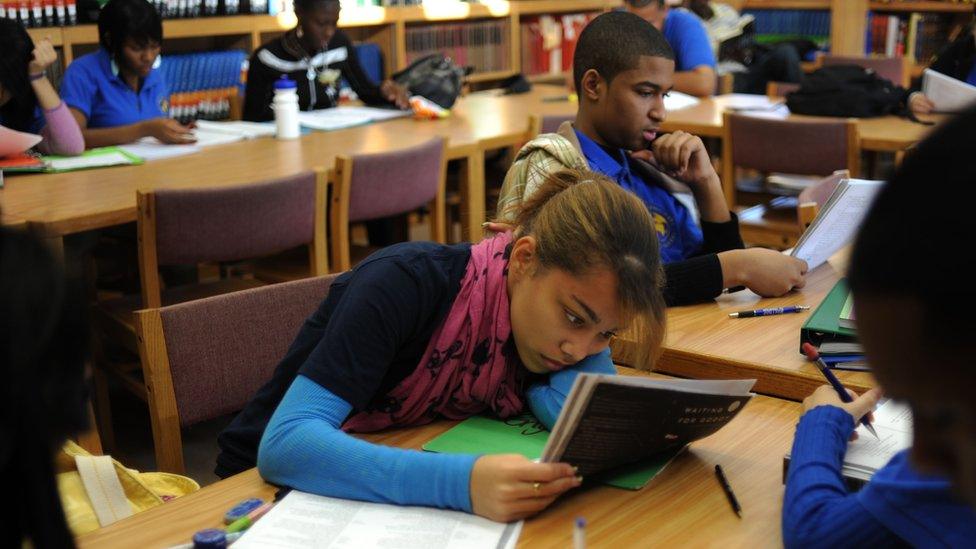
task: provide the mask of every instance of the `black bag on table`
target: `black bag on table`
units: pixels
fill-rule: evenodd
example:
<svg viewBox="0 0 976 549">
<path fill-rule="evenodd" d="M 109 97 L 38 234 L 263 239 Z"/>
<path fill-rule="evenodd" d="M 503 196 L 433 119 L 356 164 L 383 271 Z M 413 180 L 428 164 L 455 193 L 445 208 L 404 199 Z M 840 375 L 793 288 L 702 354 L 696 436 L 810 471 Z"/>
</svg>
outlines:
<svg viewBox="0 0 976 549">
<path fill-rule="evenodd" d="M 462 89 L 464 76 L 470 71 L 457 66 L 450 58 L 440 54 L 431 54 L 418 59 L 403 70 L 393 75 L 393 80 L 399 84 L 407 87 L 411 95 L 419 95 L 446 109 L 450 109 L 458 98 Z"/>
<path fill-rule="evenodd" d="M 909 115 L 906 104 L 908 94 L 906 90 L 879 76 L 872 70 L 857 65 L 834 65 L 821 68 L 808 75 L 802 83 L 800 89 L 786 95 L 786 103 L 792 113 L 808 115 L 863 118 L 876 117 L 892 114 L 899 115 Z"/>
</svg>

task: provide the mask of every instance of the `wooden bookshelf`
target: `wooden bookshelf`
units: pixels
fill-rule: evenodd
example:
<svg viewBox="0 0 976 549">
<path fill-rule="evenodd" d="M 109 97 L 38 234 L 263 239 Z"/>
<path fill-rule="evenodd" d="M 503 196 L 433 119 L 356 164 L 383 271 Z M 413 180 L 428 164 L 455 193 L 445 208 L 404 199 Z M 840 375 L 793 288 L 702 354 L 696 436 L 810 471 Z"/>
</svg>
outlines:
<svg viewBox="0 0 976 549">
<path fill-rule="evenodd" d="M 61 28 L 59 27 L 46 27 L 44 28 L 31 28 L 27 30 L 33 42 L 37 43 L 39 41 L 49 37 L 53 46 L 62 46 L 63 42 Z"/>
<path fill-rule="evenodd" d="M 872 11 L 889 12 L 920 12 L 943 13 L 972 13 L 974 10 L 974 5 L 970 3 L 962 3 L 943 1 L 935 1 L 927 0 L 925 1 L 910 1 L 882 2 L 874 1 L 869 3 L 869 9 Z"/>
<path fill-rule="evenodd" d="M 828 10 L 832 8 L 832 3 L 837 0 L 745 0 L 742 5 L 742 9 L 795 9 L 818 10 Z"/>
<path fill-rule="evenodd" d="M 605 0 L 531 0 L 517 3 L 517 10 L 520 15 L 535 15 L 579 12 L 602 11 L 612 9 L 623 5 L 623 1 Z"/>
</svg>

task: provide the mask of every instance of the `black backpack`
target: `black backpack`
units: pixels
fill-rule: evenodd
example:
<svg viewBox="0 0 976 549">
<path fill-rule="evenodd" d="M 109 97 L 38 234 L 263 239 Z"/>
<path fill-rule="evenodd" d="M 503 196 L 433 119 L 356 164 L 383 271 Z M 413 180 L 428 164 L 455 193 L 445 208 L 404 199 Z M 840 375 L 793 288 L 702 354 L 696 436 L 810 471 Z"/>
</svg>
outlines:
<svg viewBox="0 0 976 549">
<path fill-rule="evenodd" d="M 470 71 L 458 67 L 450 58 L 440 54 L 431 54 L 418 59 L 403 70 L 393 75 L 393 80 L 407 87 L 411 95 L 419 95 L 446 109 L 450 109 L 460 94 L 462 89 L 464 76 Z"/>
<path fill-rule="evenodd" d="M 854 65 L 835 65 L 820 68 L 807 76 L 802 83 L 800 89 L 786 95 L 786 103 L 792 113 L 810 115 L 863 118 L 884 116 L 890 114 L 905 115 L 909 114 L 907 107 L 907 91 L 888 80 L 880 77 L 872 70 Z"/>
</svg>

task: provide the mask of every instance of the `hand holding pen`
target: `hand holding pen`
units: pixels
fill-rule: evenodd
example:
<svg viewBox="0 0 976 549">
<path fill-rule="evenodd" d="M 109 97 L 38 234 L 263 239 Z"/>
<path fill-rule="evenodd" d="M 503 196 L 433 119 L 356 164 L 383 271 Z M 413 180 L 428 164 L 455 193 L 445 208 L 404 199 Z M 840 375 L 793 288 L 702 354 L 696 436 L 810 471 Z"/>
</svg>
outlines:
<svg viewBox="0 0 976 549">
<path fill-rule="evenodd" d="M 827 380 L 834 391 L 843 403 L 856 405 L 842 407 L 849 413 L 862 425 L 877 438 L 880 438 L 869 420 L 870 413 L 874 408 L 881 396 L 881 391 L 876 388 L 865 393 L 855 400 L 854 396 L 844 387 L 819 356 L 815 347 L 809 343 L 803 343 L 802 349 L 807 358 L 815 363 L 818 369 Z M 804 401 L 805 408 L 809 410 L 821 403 L 817 397 L 819 389 Z"/>
</svg>

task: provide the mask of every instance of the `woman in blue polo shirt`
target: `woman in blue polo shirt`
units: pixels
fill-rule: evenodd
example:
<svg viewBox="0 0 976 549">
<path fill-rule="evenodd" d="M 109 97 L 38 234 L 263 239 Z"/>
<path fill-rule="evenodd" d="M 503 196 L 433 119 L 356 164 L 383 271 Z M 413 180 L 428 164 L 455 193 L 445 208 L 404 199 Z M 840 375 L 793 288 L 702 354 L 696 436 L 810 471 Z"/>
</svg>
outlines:
<svg viewBox="0 0 976 549">
<path fill-rule="evenodd" d="M 169 88 L 158 68 L 162 33 L 161 19 L 154 7 L 145 0 L 110 0 L 100 11 L 98 23 L 100 50 L 78 58 L 67 68 L 61 88 L 62 96 L 81 128 L 88 148 L 133 142 L 144 137 L 154 137 L 165 143 L 188 143 L 194 141 L 191 129 L 168 117 Z"/>
</svg>

